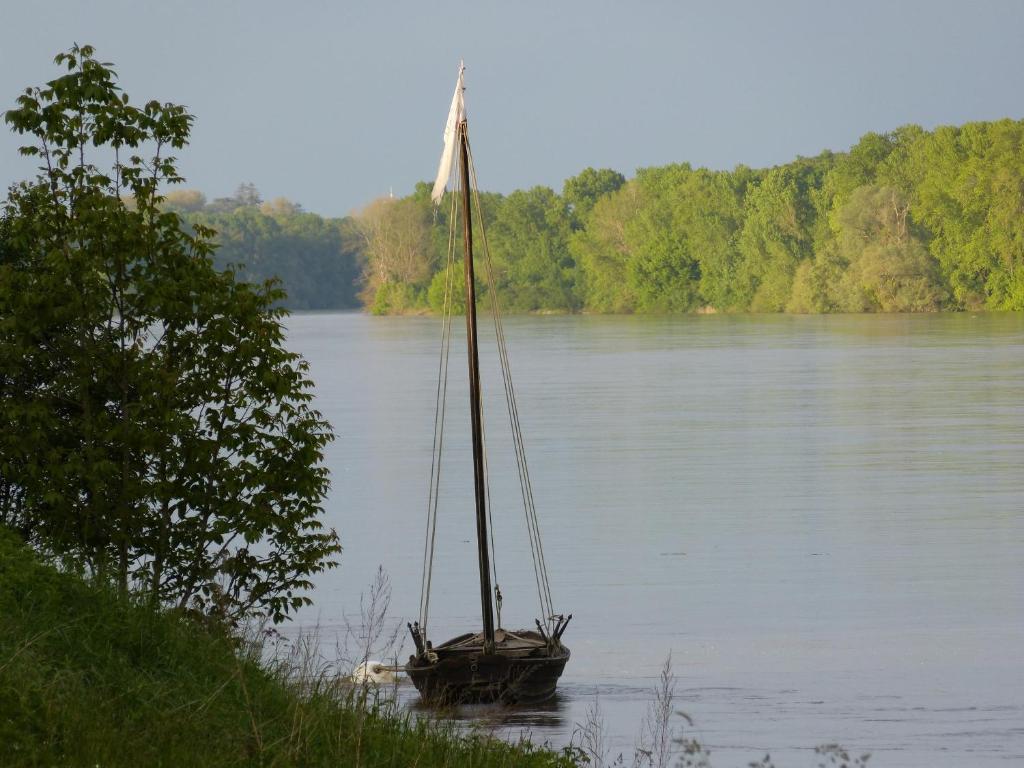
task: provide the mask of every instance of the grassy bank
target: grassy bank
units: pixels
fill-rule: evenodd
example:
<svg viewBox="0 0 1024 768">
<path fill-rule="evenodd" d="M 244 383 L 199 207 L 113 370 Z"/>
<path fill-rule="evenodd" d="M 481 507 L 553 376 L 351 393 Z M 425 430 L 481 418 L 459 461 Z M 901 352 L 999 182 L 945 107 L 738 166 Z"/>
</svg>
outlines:
<svg viewBox="0 0 1024 768">
<path fill-rule="evenodd" d="M 567 766 L 563 757 L 525 745 L 513 746 L 481 736 L 460 736 L 444 724 L 411 721 L 381 708 L 356 706 L 349 688 L 325 674 L 297 683 L 286 664 L 264 663 L 229 636 L 180 617 L 128 603 L 76 577 L 45 565 L 10 533 L 0 527 L 0 764 L 7 766 L 291 766 Z"/>
</svg>

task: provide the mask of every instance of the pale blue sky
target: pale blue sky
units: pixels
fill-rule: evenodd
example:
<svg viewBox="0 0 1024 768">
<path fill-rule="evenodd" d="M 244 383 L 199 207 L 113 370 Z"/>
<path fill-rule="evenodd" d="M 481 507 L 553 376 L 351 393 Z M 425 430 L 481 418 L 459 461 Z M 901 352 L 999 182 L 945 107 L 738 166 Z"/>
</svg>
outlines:
<svg viewBox="0 0 1024 768">
<path fill-rule="evenodd" d="M 684 161 L 714 168 L 772 165 L 828 149 L 845 150 L 868 130 L 885 131 L 907 123 L 934 125 L 1024 116 L 1024 2 L 1017 0 L 698 2 L 440 2 L 324 2 L 80 0 L 0 0 L 0 104 L 6 110 L 26 85 L 40 84 L 56 74 L 51 57 L 75 41 L 96 45 L 100 59 L 115 62 L 125 90 L 137 101 L 153 98 L 186 104 L 197 117 L 192 146 L 181 154 L 187 185 L 213 197 L 227 195 L 242 181 L 254 181 L 265 198 L 285 196 L 325 215 L 342 215 L 393 189 L 396 195 L 408 194 L 416 181 L 432 178 L 459 57 L 467 62 L 467 105 L 481 186 L 500 193 L 544 183 L 555 188 L 586 166 L 612 167 L 632 177 L 636 168 Z M 18 138 L 0 129 L 0 184 L 31 175 L 32 165 L 16 155 Z"/>
</svg>

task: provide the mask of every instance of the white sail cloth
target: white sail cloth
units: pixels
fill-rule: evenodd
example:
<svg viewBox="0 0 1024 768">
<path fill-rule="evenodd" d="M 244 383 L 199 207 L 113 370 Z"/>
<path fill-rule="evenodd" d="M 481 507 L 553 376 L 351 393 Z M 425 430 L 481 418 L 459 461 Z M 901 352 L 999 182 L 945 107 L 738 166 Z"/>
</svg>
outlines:
<svg viewBox="0 0 1024 768">
<path fill-rule="evenodd" d="M 465 117 L 464 92 L 464 65 L 460 62 L 458 78 L 443 136 L 444 144 L 437 175 L 431 197 L 435 205 L 439 202 L 444 193 L 453 168 L 458 127 Z"/>
</svg>

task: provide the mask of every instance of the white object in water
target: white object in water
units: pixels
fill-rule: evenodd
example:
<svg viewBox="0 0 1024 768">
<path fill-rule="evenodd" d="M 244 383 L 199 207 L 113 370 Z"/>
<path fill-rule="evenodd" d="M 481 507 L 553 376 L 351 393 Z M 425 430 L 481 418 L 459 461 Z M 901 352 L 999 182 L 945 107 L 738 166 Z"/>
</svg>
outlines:
<svg viewBox="0 0 1024 768">
<path fill-rule="evenodd" d="M 361 684 L 369 683 L 378 684 L 387 684 L 396 682 L 396 677 L 392 669 L 380 661 L 372 660 L 368 660 L 358 665 L 357 665 L 352 674 L 351 678 L 354 683 Z"/>
</svg>

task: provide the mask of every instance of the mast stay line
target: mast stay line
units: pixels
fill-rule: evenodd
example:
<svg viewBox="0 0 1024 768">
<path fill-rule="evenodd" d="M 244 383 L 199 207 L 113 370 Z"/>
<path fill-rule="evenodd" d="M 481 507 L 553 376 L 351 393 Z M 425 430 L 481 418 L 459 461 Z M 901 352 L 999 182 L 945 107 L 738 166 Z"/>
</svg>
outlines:
<svg viewBox="0 0 1024 768">
<path fill-rule="evenodd" d="M 433 450 L 419 622 L 408 626 L 417 650 L 404 667 L 425 702 L 445 704 L 479 702 L 530 703 L 548 701 L 555 693 L 557 683 L 572 652 L 560 640 L 572 616 L 555 616 L 535 505 L 528 471 L 516 397 L 512 385 L 508 352 L 502 324 L 494 267 L 482 218 L 483 210 L 470 148 L 464 104 L 464 66 L 460 64 L 459 75 L 444 132 L 444 148 L 431 197 L 435 204 L 440 203 L 456 162 L 460 168 L 452 198 L 445 281 L 441 350 L 436 397 Z M 437 525 L 454 296 L 456 229 L 461 224 L 463 235 L 468 369 L 478 566 L 483 631 L 471 631 L 434 646 L 426 637 Z M 501 595 L 497 583 L 495 537 L 489 480 L 479 356 L 473 246 L 472 203 L 482 219 L 477 222 L 485 252 L 484 265 L 523 504 L 542 617 L 533 629 L 509 631 L 501 626 Z"/>
</svg>

